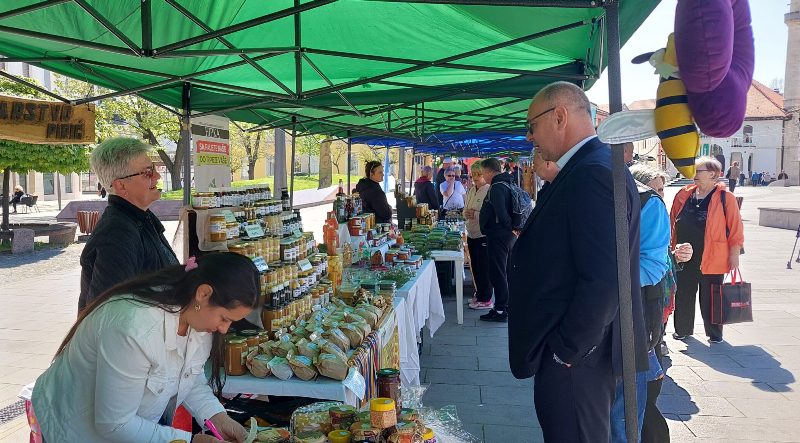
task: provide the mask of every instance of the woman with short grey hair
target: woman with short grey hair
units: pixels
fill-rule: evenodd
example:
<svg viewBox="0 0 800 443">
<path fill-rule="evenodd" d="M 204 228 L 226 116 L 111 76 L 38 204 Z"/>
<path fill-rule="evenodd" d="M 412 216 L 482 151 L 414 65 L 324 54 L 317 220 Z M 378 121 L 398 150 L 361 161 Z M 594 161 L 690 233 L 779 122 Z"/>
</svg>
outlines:
<svg viewBox="0 0 800 443">
<path fill-rule="evenodd" d="M 628 168 L 634 179 L 656 191 L 663 200 L 664 197 L 664 189 L 666 181 L 669 177 L 664 171 L 654 166 L 644 163 L 637 163 Z"/>
<path fill-rule="evenodd" d="M 79 301 L 79 311 L 106 290 L 124 281 L 142 274 L 156 271 L 179 262 L 163 233 L 165 229 L 160 221 L 148 208 L 161 197 L 157 186 L 160 176 L 148 154 L 151 147 L 138 139 L 121 137 L 106 140 L 93 150 L 90 159 L 92 171 L 96 174 L 108 193 L 108 205 L 94 230 L 81 255 L 81 289 Z"/>
</svg>

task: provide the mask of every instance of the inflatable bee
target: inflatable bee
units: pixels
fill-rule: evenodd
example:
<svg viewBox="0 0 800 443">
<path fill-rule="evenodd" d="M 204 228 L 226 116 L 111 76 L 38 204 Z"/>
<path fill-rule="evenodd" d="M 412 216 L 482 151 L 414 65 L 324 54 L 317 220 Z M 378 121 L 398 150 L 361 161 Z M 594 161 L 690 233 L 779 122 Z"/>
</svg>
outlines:
<svg viewBox="0 0 800 443">
<path fill-rule="evenodd" d="M 666 48 L 653 54 L 649 57 L 650 61 L 656 68 L 661 77 L 657 92 L 656 107 L 654 113 L 656 133 L 661 140 L 663 150 L 681 174 L 686 177 L 695 177 L 695 159 L 699 152 L 699 136 L 689 107 L 686 88 L 678 73 L 677 69 L 671 69 L 677 65 L 674 41 L 674 35 L 670 34 Z M 634 63 L 639 60 L 634 59 Z"/>
<path fill-rule="evenodd" d="M 747 92 L 751 84 L 754 65 L 754 46 L 748 0 L 680 0 L 676 6 L 675 33 L 669 36 L 666 47 L 658 51 L 640 55 L 632 63 L 650 62 L 660 77 L 655 110 L 639 110 L 619 112 L 604 120 L 598 128 L 598 134 L 605 143 L 616 144 L 644 140 L 657 135 L 661 139 L 664 152 L 683 175 L 690 178 L 694 176 L 694 161 L 699 149 L 699 136 L 697 128 L 711 137 L 727 137 L 740 130 L 745 115 Z M 713 23 L 715 27 L 709 28 L 708 23 Z"/>
</svg>

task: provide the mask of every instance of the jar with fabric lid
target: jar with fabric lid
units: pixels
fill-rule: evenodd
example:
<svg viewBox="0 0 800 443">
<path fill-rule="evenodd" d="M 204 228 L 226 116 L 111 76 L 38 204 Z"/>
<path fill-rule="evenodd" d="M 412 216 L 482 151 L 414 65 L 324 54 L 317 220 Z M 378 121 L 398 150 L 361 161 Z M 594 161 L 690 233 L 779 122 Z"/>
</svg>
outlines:
<svg viewBox="0 0 800 443">
<path fill-rule="evenodd" d="M 422 438 L 423 438 L 424 443 L 438 443 L 438 441 L 433 431 L 429 428 L 425 428 Z"/>
<path fill-rule="evenodd" d="M 247 352 L 249 353 L 257 349 L 259 342 L 258 331 L 254 329 L 247 329 L 239 332 L 240 336 L 245 338 L 247 346 Z"/>
</svg>

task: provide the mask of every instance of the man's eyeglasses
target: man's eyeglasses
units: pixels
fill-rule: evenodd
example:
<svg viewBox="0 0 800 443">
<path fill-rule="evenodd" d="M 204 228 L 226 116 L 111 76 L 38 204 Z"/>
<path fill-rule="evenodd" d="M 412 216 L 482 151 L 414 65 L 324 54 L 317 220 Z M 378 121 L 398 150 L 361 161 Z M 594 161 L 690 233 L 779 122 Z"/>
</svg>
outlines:
<svg viewBox="0 0 800 443">
<path fill-rule="evenodd" d="M 155 170 L 156 170 L 154 165 L 152 165 L 147 167 L 143 170 L 139 172 L 131 174 L 121 177 L 117 178 L 117 180 L 121 180 L 130 178 L 142 175 L 149 179 L 153 179 L 152 178 L 155 174 Z"/>
<path fill-rule="evenodd" d="M 540 117 L 556 109 L 552 107 L 538 114 L 530 119 L 526 120 L 525 125 L 526 130 L 528 134 L 533 134 L 535 130 L 536 120 Z"/>
</svg>

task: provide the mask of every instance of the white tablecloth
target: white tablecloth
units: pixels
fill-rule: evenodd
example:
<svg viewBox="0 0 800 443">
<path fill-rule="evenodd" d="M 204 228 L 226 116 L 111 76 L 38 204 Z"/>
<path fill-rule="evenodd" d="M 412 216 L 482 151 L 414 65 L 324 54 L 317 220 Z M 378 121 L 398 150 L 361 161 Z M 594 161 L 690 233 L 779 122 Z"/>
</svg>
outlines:
<svg viewBox="0 0 800 443">
<path fill-rule="evenodd" d="M 428 326 L 431 338 L 445 320 L 445 315 L 434 262 L 426 259 L 414 278 L 396 291 L 396 298 L 403 298 L 406 304 L 405 309 L 396 308 L 398 319 L 398 328 L 400 339 L 401 369 L 401 381 L 406 384 L 413 385 L 419 385 L 419 359 L 417 344 L 420 340 L 420 332 L 424 326 Z M 408 328 L 412 328 L 413 332 L 409 333 Z M 404 311 L 405 318 L 400 317 L 404 314 L 400 311 Z M 399 306 L 396 299 L 394 305 Z M 413 343 L 410 337 L 414 337 Z"/>
<path fill-rule="evenodd" d="M 457 324 L 463 324 L 463 281 L 465 277 L 464 262 L 464 251 L 436 250 L 431 252 L 431 257 L 434 261 L 445 262 L 453 262 L 455 269 L 455 284 L 456 294 L 457 316 Z"/>
</svg>

